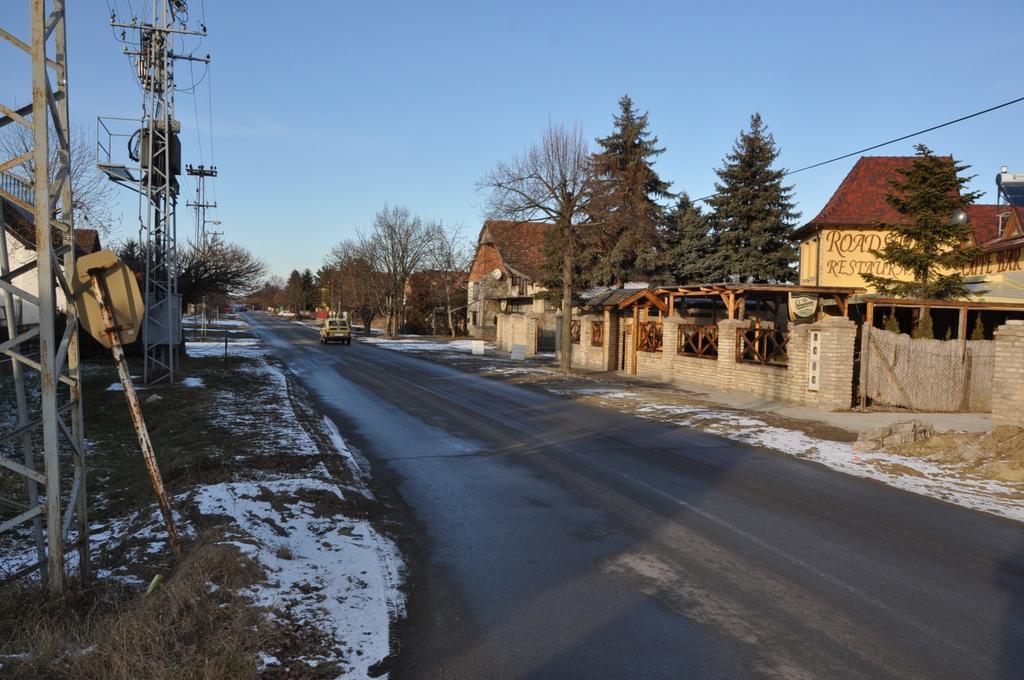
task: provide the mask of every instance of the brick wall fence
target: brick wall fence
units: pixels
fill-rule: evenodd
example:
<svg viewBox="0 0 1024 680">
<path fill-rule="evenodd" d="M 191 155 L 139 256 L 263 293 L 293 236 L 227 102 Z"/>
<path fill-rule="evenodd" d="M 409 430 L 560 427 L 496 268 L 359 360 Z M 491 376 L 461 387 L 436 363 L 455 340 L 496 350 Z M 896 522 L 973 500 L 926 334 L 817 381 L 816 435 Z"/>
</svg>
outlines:
<svg viewBox="0 0 1024 680">
<path fill-rule="evenodd" d="M 616 343 L 619 339 L 618 326 L 619 316 L 608 312 L 601 314 L 593 314 L 574 316 L 574 320 L 580 323 L 580 342 L 573 345 L 573 365 L 599 371 L 615 370 L 618 353 Z"/>
<path fill-rule="evenodd" d="M 994 425 L 1024 426 L 1024 349 L 1024 320 L 1011 320 L 995 331 L 995 353 L 992 404 L 992 420 Z"/>
<path fill-rule="evenodd" d="M 497 350 L 501 352 L 511 352 L 512 344 L 520 344 L 526 346 L 525 357 L 536 355 L 537 351 L 538 319 L 536 315 L 525 314 L 499 314 L 497 318 L 496 341 Z"/>
<path fill-rule="evenodd" d="M 717 359 L 683 355 L 676 350 L 681 325 L 690 321 L 674 316 L 656 320 L 662 323 L 662 346 L 659 352 L 637 351 L 636 375 L 660 381 L 706 385 L 712 388 L 737 391 L 762 397 L 815 405 L 830 410 L 848 409 L 852 406 L 854 351 L 856 324 L 845 318 L 829 317 L 815 324 L 791 324 L 785 365 L 762 365 L 736 361 L 737 328 L 752 328 L 752 321 L 727 320 L 718 322 L 718 344 Z M 598 370 L 620 370 L 630 375 L 632 367 L 632 320 L 611 315 L 619 323 L 617 328 L 599 315 L 580 315 L 581 342 L 573 348 L 573 366 Z M 594 347 L 589 343 L 591 324 L 595 320 L 602 320 L 605 336 L 601 347 Z M 812 340 L 815 335 L 817 378 L 814 385 L 810 383 Z M 618 352 L 624 345 L 625 350 L 621 358 Z"/>
</svg>

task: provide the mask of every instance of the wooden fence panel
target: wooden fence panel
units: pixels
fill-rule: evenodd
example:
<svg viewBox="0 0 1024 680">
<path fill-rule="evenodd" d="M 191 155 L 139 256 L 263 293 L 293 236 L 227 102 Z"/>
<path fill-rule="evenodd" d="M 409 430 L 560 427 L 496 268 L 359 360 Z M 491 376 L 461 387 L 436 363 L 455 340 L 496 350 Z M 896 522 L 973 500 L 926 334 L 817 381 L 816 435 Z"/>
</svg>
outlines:
<svg viewBox="0 0 1024 680">
<path fill-rule="evenodd" d="M 868 365 L 862 367 L 867 373 L 866 387 L 867 395 L 875 404 L 924 411 L 952 412 L 959 411 L 990 411 L 994 360 L 994 341 L 968 341 L 966 355 L 962 356 L 960 345 L 956 340 L 913 339 L 908 335 L 866 327 L 864 341 Z"/>
</svg>

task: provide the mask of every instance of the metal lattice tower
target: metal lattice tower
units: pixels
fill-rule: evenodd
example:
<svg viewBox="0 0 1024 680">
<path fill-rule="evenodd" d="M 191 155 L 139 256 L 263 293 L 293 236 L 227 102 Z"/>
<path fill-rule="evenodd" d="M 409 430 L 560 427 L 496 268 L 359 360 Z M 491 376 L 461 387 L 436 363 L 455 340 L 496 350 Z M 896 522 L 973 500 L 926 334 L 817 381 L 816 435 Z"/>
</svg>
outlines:
<svg viewBox="0 0 1024 680">
<path fill-rule="evenodd" d="M 187 175 L 197 177 L 196 202 L 188 202 L 186 206 L 195 208 L 195 223 L 196 227 L 194 246 L 204 252 L 207 245 L 206 225 L 210 222 L 206 219 L 206 209 L 218 207 L 216 202 L 210 203 L 207 198 L 205 181 L 207 177 L 217 177 L 217 170 L 215 166 L 206 167 L 202 165 L 196 166 L 189 165 L 186 169 Z"/>
<path fill-rule="evenodd" d="M 137 33 L 137 49 L 125 51 L 132 58 L 143 94 L 141 126 L 132 140 L 137 139 L 135 159 L 140 163 L 138 181 L 140 225 L 145 232 L 144 249 L 145 259 L 144 297 L 146 312 L 143 334 L 144 354 L 144 383 L 151 384 L 164 380 L 174 383 L 178 348 L 181 337 L 181 298 L 178 292 L 178 261 L 176 211 L 181 165 L 180 124 L 174 115 L 174 64 L 176 60 L 209 61 L 205 59 L 175 53 L 175 38 L 186 35 L 204 36 L 206 31 L 192 31 L 183 27 L 179 17 L 187 14 L 186 0 L 151 0 L 149 21 L 139 21 L 134 16 L 129 24 L 112 17 L 111 26 Z"/>
<path fill-rule="evenodd" d="M 28 42 L 18 37 L 26 27 L 0 28 L 0 37 L 30 63 L 31 103 L 16 110 L 0 102 L 0 126 L 17 125 L 28 131 L 25 152 L 0 160 L 0 288 L 7 339 L 0 339 L 0 352 L 10 358 L 17 405 L 17 427 L 0 434 L 0 444 L 13 444 L 23 452 L 21 461 L 0 454 L 0 468 L 25 479 L 27 500 L 0 497 L 0 533 L 21 530 L 30 523 L 37 561 L 12 576 L 17 577 L 38 568 L 46 578 L 50 592 L 60 594 L 65 588 L 65 550 L 77 547 L 82 581 L 89 579 L 89 561 L 83 414 L 80 389 L 78 338 L 79 323 L 68 281 L 73 281 L 75 263 L 67 84 L 68 80 L 64 0 L 29 0 Z M 7 253 L 15 251 L 7 232 L 18 235 L 25 247 L 16 251 L 24 257 L 34 248 L 35 256 L 12 267 Z M 66 323 L 58 339 L 57 311 L 66 311 Z M 4 57 L 4 66 L 14 72 L 16 59 Z M 62 471 L 62 458 L 70 458 L 71 472 Z M 38 320 L 27 318 L 38 309 Z M 78 534 L 70 541 L 73 526 Z M 41 457 L 43 474 L 37 469 Z"/>
</svg>

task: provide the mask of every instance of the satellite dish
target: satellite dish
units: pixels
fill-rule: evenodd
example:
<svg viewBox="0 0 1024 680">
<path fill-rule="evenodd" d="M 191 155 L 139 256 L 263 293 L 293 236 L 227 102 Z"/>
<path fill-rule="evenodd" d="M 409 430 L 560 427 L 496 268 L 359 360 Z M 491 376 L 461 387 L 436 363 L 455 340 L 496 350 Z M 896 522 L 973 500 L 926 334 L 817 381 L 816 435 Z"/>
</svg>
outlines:
<svg viewBox="0 0 1024 680">
<path fill-rule="evenodd" d="M 491 277 L 495 280 L 501 280 L 503 273 L 500 268 L 495 268 L 491 273 Z"/>
</svg>

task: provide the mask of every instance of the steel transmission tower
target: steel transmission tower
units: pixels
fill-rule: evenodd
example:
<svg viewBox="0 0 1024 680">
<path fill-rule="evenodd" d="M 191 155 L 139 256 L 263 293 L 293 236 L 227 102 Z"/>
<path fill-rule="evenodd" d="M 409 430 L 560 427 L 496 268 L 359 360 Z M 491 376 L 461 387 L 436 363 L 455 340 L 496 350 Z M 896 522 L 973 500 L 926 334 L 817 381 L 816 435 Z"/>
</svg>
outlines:
<svg viewBox="0 0 1024 680">
<path fill-rule="evenodd" d="M 189 165 L 186 169 L 187 175 L 197 177 L 197 198 L 194 203 L 190 202 L 186 206 L 195 208 L 196 213 L 195 218 L 196 229 L 194 246 L 204 252 L 207 246 L 206 231 L 207 218 L 206 213 L 207 208 L 217 208 L 216 202 L 211 203 L 207 201 L 205 181 L 207 177 L 217 177 L 217 166 L 206 167 L 202 165 L 196 166 Z"/>
<path fill-rule="evenodd" d="M 175 379 L 177 352 L 181 337 L 181 298 L 178 292 L 178 259 L 176 221 L 176 209 L 181 168 L 180 124 L 174 113 L 174 63 L 178 60 L 209 62 L 208 58 L 175 53 L 175 39 L 182 36 L 206 36 L 205 26 L 199 31 L 186 29 L 180 17 L 187 15 L 187 3 L 183 0 L 150 0 L 150 21 L 140 21 L 134 16 L 130 23 L 119 22 L 115 16 L 110 19 L 112 27 L 137 33 L 136 49 L 124 51 L 132 58 L 143 93 L 142 123 L 129 142 L 131 158 L 139 163 L 138 191 L 140 198 L 140 224 L 145 231 L 144 253 L 146 258 L 144 288 L 146 315 L 143 334 L 144 354 L 144 383 L 152 384 L 165 379 L 173 383 Z M 128 173 L 117 175 L 124 168 L 100 165 L 116 181 L 122 181 Z"/>
<path fill-rule="evenodd" d="M 21 576 L 37 568 L 45 574 L 50 592 L 61 594 L 65 585 L 65 549 L 78 547 L 81 579 L 89 579 L 89 559 L 83 415 L 80 388 L 78 340 L 79 323 L 68 282 L 74 280 L 75 263 L 67 84 L 68 80 L 64 0 L 29 0 L 29 40 L 19 38 L 25 27 L 0 28 L 0 36 L 31 64 L 31 103 L 16 110 L 0 102 L 0 127 L 11 125 L 24 127 L 25 152 L 0 160 L 0 291 L 7 338 L 0 338 L 0 352 L 10 359 L 17 409 L 17 427 L 0 434 L 0 448 L 12 444 L 23 452 L 20 462 L 0 452 L 0 468 L 25 478 L 26 501 L 0 496 L 0 533 L 16 530 L 31 522 L 37 560 L 12 576 Z M 35 258 L 12 268 L 9 258 L 8 232 L 19 235 L 27 253 L 34 249 Z M 66 322 L 58 338 L 57 309 L 66 311 Z M 71 461 L 70 474 L 61 466 L 62 450 Z M 16 59 L 4 57 L 5 70 L 15 71 Z M 38 458 L 42 457 L 43 473 L 38 472 Z M 70 543 L 72 526 L 78 531 Z M 31 317 L 38 309 L 38 321 Z"/>
</svg>

